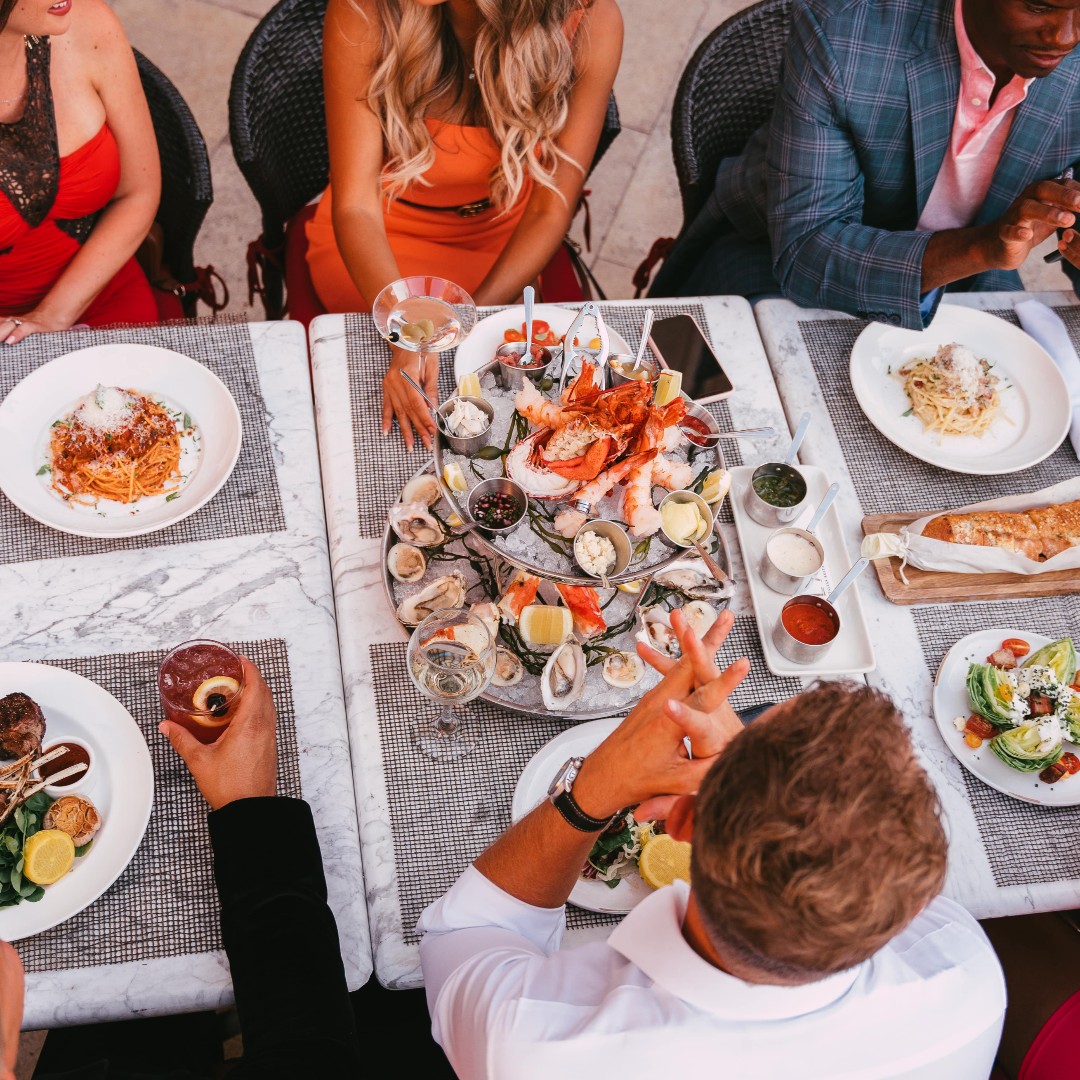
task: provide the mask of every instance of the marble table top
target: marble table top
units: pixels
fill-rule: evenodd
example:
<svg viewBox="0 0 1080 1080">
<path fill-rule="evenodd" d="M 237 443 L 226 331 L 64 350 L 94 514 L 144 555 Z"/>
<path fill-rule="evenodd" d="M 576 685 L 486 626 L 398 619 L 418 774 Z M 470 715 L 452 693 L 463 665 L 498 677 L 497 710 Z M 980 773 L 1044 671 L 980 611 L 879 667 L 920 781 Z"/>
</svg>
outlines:
<svg viewBox="0 0 1080 1080">
<path fill-rule="evenodd" d="M 155 547 L 153 533 L 138 548 L 109 554 L 0 565 L 0 591 L 6 616 L 0 623 L 0 656 L 9 661 L 86 656 L 169 647 L 196 636 L 227 640 L 283 637 L 287 646 L 295 701 L 298 755 L 304 796 L 313 808 L 350 991 L 370 978 L 372 962 L 337 644 L 335 614 L 304 328 L 297 322 L 260 322 L 248 324 L 265 404 L 268 433 L 285 513 L 284 532 Z M 232 1003 L 232 983 L 223 951 L 27 976 L 24 1027 L 34 1029 L 217 1008 Z"/>
<path fill-rule="evenodd" d="M 930 705 L 934 673 L 926 666 L 913 620 L 911 607 L 892 604 L 882 592 L 873 572 L 864 573 L 861 594 L 874 642 L 889 644 L 877 650 L 878 667 L 866 678 L 885 691 L 900 705 L 910 724 L 917 750 L 941 797 L 950 836 L 949 862 L 946 892 L 980 919 L 1076 907 L 1080 901 L 1080 882 L 1070 881 L 998 887 L 994 882 L 963 781 L 962 767 L 944 744 L 932 717 Z M 801 308 L 785 299 L 759 301 L 754 311 L 788 418 L 810 409 L 814 417 L 802 449 L 802 461 L 823 467 L 841 486 L 837 504 L 851 550 L 860 548 L 862 513 L 842 447 L 832 423 L 808 353 L 799 330 L 799 322 L 847 318 L 836 311 Z M 1007 310 L 1023 299 L 1033 298 L 1055 307 L 1079 302 L 1072 292 L 1033 293 L 947 293 L 944 302 L 985 310 Z"/>
<path fill-rule="evenodd" d="M 417 946 L 404 940 L 397 889 L 403 877 L 423 870 L 396 863 L 371 671 L 366 660 L 371 643 L 403 641 L 406 636 L 384 597 L 380 540 L 360 537 L 356 472 L 343 315 L 316 317 L 309 328 L 320 449 L 355 786 L 376 976 L 385 987 L 406 988 L 423 985 Z M 778 432 L 771 440 L 739 441 L 744 464 L 756 464 L 786 452 L 790 435 L 749 303 L 740 297 L 700 298 L 715 348 L 737 391 L 727 399 L 736 428 L 772 425 Z M 745 580 L 733 525 L 724 527 L 736 580 Z M 370 379 L 381 380 L 387 357 L 380 347 L 379 356 L 364 357 Z M 750 601 L 746 587 L 739 587 L 732 607 L 738 617 L 751 614 Z M 566 944 L 571 947 L 607 929 L 570 930 Z M 427 458 L 421 447 L 414 451 L 418 470 Z M 626 302 L 643 308 L 651 302 Z M 400 439 L 396 427 L 388 438 Z"/>
</svg>

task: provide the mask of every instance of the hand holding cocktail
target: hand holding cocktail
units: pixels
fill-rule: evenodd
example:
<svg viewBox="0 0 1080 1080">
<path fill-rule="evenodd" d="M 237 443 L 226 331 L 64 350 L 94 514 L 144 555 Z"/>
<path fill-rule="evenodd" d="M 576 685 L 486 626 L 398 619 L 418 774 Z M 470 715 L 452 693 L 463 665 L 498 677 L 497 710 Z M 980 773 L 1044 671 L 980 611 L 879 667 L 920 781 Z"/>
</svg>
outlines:
<svg viewBox="0 0 1080 1080">
<path fill-rule="evenodd" d="M 158 728 L 186 763 L 203 795 L 213 811 L 239 799 L 272 796 L 276 794 L 277 767 L 276 712 L 271 693 L 256 665 L 246 658 L 241 657 L 244 691 L 242 697 L 231 711 L 230 721 L 216 741 L 208 744 L 200 741 L 175 720 L 165 719 Z"/>
</svg>

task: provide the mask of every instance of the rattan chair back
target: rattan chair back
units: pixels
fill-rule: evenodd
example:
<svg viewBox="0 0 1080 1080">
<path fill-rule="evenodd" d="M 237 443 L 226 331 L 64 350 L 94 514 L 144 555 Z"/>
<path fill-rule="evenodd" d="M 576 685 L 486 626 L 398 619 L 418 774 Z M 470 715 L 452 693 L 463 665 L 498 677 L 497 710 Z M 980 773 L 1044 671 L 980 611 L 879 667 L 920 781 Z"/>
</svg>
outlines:
<svg viewBox="0 0 1080 1080">
<path fill-rule="evenodd" d="M 159 151 L 162 187 L 159 208 L 155 220 L 161 225 L 163 236 L 163 262 L 173 277 L 184 284 L 195 281 L 194 245 L 207 212 L 213 201 L 213 192 L 209 158 L 204 138 L 186 102 L 174 85 L 151 61 L 137 50 L 133 50 L 152 119 Z M 184 304 L 186 314 L 193 315 L 196 296 L 192 294 L 189 302 Z"/>
<path fill-rule="evenodd" d="M 723 158 L 740 154 L 752 134 L 769 118 L 776 97 L 784 48 L 790 25 L 791 0 L 761 0 L 727 19 L 704 39 L 688 63 L 680 79 L 673 107 L 671 130 L 673 156 L 683 205 L 684 228 L 696 216 L 713 188 L 717 167 Z"/>
</svg>

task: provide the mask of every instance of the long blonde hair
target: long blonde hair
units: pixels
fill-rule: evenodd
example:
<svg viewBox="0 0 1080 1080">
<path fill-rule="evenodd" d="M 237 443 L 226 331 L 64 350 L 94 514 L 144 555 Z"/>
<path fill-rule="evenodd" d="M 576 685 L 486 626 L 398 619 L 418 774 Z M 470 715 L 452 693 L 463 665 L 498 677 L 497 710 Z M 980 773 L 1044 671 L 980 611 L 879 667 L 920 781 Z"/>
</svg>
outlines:
<svg viewBox="0 0 1080 1080">
<path fill-rule="evenodd" d="M 486 122 L 501 152 L 500 164 L 491 175 L 491 198 L 495 206 L 506 209 L 515 203 L 527 177 L 555 191 L 554 174 L 559 161 L 572 161 L 554 142 L 566 123 L 574 75 L 572 51 L 565 27 L 572 12 L 582 7 L 582 0 L 475 0 L 481 19 L 474 55 L 475 82 Z M 429 6 L 406 0 L 375 0 L 381 21 L 381 58 L 370 83 L 369 104 L 382 123 L 386 159 L 382 177 L 390 197 L 400 195 L 411 182 L 418 181 L 434 161 L 435 147 L 424 121 L 427 109 L 438 100 L 466 101 L 469 88 L 469 65 L 451 28 L 444 4 Z"/>
</svg>

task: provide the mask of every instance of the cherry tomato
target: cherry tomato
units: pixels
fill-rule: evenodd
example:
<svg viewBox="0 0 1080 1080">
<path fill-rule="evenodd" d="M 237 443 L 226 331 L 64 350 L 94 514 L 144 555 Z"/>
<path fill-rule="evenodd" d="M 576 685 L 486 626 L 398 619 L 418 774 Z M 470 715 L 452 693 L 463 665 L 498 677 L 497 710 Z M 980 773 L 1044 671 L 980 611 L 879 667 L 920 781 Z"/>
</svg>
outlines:
<svg viewBox="0 0 1080 1080">
<path fill-rule="evenodd" d="M 982 738 L 969 732 L 967 732 L 964 737 L 966 744 L 973 749 L 977 749 L 982 746 L 983 742 Z"/>
<path fill-rule="evenodd" d="M 534 319 L 533 326 L 533 338 L 534 342 L 543 341 L 552 335 L 550 326 L 546 321 Z"/>
<path fill-rule="evenodd" d="M 513 329 L 507 329 L 504 333 L 504 341 L 508 343 L 511 342 L 520 342 L 524 341 L 524 333 Z"/>
<path fill-rule="evenodd" d="M 1011 638 L 1003 641 L 1001 647 L 1011 652 L 1018 658 L 1025 656 L 1030 652 L 1030 645 L 1027 641 L 1017 638 Z"/>
<path fill-rule="evenodd" d="M 987 720 L 979 715 L 972 714 L 965 723 L 964 729 L 966 733 L 981 739 L 993 738 L 997 733 L 997 729 Z"/>
<path fill-rule="evenodd" d="M 1065 766 L 1070 775 L 1074 775 L 1080 771 L 1080 757 L 1070 752 L 1065 752 L 1059 760 L 1061 764 Z"/>
</svg>

